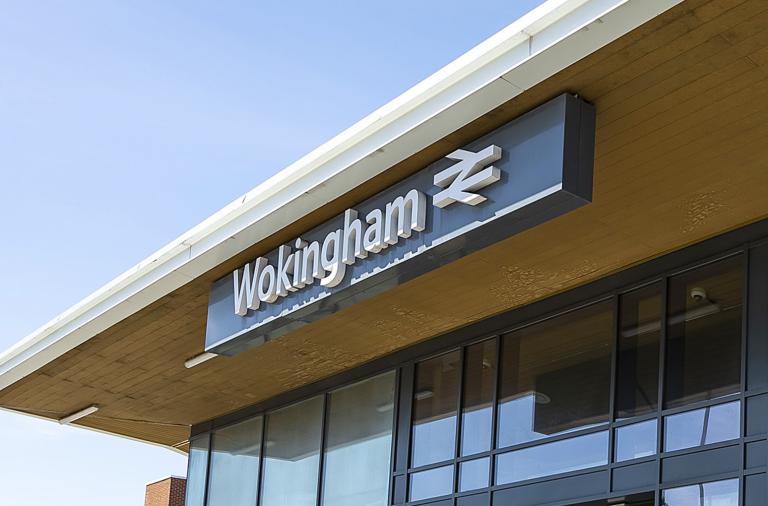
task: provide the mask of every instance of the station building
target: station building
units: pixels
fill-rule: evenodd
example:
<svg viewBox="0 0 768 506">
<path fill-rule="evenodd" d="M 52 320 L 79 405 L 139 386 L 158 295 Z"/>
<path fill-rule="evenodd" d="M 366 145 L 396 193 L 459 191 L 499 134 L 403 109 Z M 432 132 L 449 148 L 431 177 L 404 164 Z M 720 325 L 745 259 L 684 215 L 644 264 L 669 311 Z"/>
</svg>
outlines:
<svg viewBox="0 0 768 506">
<path fill-rule="evenodd" d="M 421 83 L 268 180 L 31 335 L 0 356 L 0 407 L 168 447 L 189 454 L 186 506 L 590 505 L 761 506 L 768 504 L 768 13 L 764 0 L 550 0 Z"/>
</svg>

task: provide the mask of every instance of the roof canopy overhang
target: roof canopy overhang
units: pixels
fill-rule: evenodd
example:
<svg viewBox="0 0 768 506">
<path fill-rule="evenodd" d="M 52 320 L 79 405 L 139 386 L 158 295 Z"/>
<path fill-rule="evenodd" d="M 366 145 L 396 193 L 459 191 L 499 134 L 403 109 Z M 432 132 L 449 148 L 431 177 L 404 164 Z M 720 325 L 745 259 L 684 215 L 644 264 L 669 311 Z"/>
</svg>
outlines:
<svg viewBox="0 0 768 506">
<path fill-rule="evenodd" d="M 765 139 L 768 135 L 768 39 L 763 28 L 768 20 L 768 5 L 757 0 L 653 0 L 551 0 L 422 83 L 270 179 L 0 356 L 0 407 L 56 420 L 95 403 L 101 409 L 75 424 L 184 450 L 192 425 L 313 382 L 448 331 L 586 283 L 651 258 L 768 216 Z M 233 269 L 330 218 L 463 145 L 563 92 L 578 93 L 597 107 L 597 124 L 593 203 L 482 250 L 236 357 L 218 358 L 187 370 L 183 362 L 203 350 L 209 284 Z M 473 283 L 457 284 L 455 279 L 472 279 Z"/>
</svg>

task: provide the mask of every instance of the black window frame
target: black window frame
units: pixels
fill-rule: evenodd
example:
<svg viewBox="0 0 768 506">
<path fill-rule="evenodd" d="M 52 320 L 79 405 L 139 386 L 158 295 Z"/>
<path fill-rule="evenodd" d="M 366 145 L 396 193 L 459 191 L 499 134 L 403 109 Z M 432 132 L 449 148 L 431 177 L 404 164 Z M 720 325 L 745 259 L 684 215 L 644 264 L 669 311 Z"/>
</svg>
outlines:
<svg viewBox="0 0 768 506">
<path fill-rule="evenodd" d="M 580 287 L 415 345 L 364 365 L 223 417 L 193 426 L 191 436 L 199 436 L 212 430 L 279 407 L 369 378 L 393 369 L 396 373 L 389 504 L 430 505 L 439 506 L 460 505 L 463 497 L 484 494 L 491 505 L 496 491 L 604 471 L 607 477 L 605 491 L 572 501 L 600 500 L 642 492 L 653 492 L 659 505 L 662 490 L 697 483 L 733 478 L 740 479 L 740 504 L 745 504 L 746 477 L 754 477 L 767 484 L 768 459 L 760 465 L 749 465 L 748 447 L 768 446 L 768 381 L 761 377 L 768 376 L 768 315 L 760 313 L 763 308 L 768 308 L 768 289 L 760 284 L 768 281 L 768 219 L 652 260 Z M 495 448 L 497 439 L 499 377 L 503 334 L 606 300 L 612 300 L 614 305 L 614 337 L 612 353 L 609 422 L 595 427 L 499 449 Z M 664 410 L 664 372 L 667 326 L 669 278 L 736 255 L 743 255 L 743 277 L 740 391 L 725 397 L 692 403 L 684 406 Z M 660 344 L 659 389 L 656 413 L 616 420 L 615 398 L 619 304 L 620 295 L 656 283 L 662 283 L 662 319 Z M 411 421 L 415 363 L 460 349 L 462 358 L 457 411 L 456 449 L 454 459 L 410 469 Z M 495 455 L 607 429 L 609 433 L 608 465 L 602 467 L 576 471 L 503 485 L 494 485 Z M 496 382 L 494 390 L 491 451 L 459 457 L 461 426 L 465 348 L 488 339 L 496 339 Z M 740 400 L 740 439 L 663 453 L 664 433 L 664 416 L 729 402 Z M 656 455 L 615 463 L 615 437 L 617 428 L 653 419 L 657 421 Z M 674 458 L 698 454 L 703 455 L 734 448 L 740 463 L 737 467 L 723 472 L 683 478 L 666 476 L 665 463 Z M 454 494 L 406 503 L 409 472 L 444 466 L 452 462 L 454 466 Z M 459 463 L 488 455 L 490 459 L 488 488 L 466 492 L 458 492 Z M 616 471 L 638 465 L 654 463 L 655 485 L 618 492 L 612 488 Z M 748 416 L 753 424 L 760 427 L 757 433 L 749 433 Z M 751 406 L 759 413 L 753 417 L 746 410 Z M 320 492 L 322 485 L 322 467 L 318 475 Z M 753 349 L 756 356 L 748 355 L 748 349 Z"/>
</svg>

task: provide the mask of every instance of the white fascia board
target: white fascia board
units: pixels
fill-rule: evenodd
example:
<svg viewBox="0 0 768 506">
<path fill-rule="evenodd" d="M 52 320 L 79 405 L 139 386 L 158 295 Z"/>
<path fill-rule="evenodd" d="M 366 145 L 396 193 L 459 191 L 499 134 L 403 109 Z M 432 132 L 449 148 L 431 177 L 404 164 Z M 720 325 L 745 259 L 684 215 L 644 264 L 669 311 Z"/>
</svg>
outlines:
<svg viewBox="0 0 768 506">
<path fill-rule="evenodd" d="M 37 330 L 0 355 L 0 390 L 8 386 L 141 309 L 332 200 L 346 193 L 435 142 L 677 4 L 683 0 L 549 0 L 406 92 L 225 207 L 174 241 Z"/>
</svg>

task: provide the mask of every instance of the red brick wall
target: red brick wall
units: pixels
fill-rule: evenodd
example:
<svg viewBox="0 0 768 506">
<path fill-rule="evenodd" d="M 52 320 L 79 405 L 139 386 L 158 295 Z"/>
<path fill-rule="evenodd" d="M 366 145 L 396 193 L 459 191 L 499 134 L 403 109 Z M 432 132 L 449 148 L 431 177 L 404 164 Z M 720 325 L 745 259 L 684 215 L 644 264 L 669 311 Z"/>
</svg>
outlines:
<svg viewBox="0 0 768 506">
<path fill-rule="evenodd" d="M 184 506 L 185 497 L 186 479 L 174 477 L 170 477 L 163 480 L 147 485 L 145 495 L 145 506 Z"/>
</svg>

